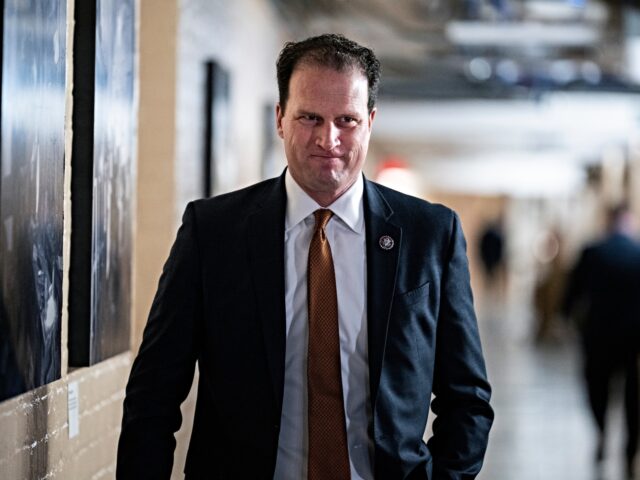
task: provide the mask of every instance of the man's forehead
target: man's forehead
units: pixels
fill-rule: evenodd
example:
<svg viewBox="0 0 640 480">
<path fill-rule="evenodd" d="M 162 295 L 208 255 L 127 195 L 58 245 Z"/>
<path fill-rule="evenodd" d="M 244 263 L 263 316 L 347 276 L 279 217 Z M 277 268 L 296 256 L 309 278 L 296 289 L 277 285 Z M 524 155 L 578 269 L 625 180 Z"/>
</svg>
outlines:
<svg viewBox="0 0 640 480">
<path fill-rule="evenodd" d="M 328 79 L 324 82 L 318 75 L 311 78 L 301 79 L 293 84 L 290 93 L 290 101 L 297 112 L 319 113 L 319 109 L 327 108 L 338 109 L 343 114 L 355 113 L 367 108 L 367 88 L 365 83 L 358 80 L 346 84 L 334 79 Z"/>
</svg>

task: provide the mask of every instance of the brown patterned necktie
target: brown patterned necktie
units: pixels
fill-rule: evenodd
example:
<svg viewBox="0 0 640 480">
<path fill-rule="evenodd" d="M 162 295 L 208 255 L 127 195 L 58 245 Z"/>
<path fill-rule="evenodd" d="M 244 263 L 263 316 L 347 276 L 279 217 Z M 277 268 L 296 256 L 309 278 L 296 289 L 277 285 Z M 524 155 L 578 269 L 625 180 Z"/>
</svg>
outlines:
<svg viewBox="0 0 640 480">
<path fill-rule="evenodd" d="M 350 480 L 350 471 L 342 388 L 337 298 L 334 267 L 330 246 L 325 233 L 325 228 L 333 213 L 325 208 L 315 211 L 315 230 L 310 244 L 308 264 L 308 308 L 309 324 L 307 381 L 308 395 L 308 426 L 309 440 L 308 463 L 308 480 Z"/>
</svg>

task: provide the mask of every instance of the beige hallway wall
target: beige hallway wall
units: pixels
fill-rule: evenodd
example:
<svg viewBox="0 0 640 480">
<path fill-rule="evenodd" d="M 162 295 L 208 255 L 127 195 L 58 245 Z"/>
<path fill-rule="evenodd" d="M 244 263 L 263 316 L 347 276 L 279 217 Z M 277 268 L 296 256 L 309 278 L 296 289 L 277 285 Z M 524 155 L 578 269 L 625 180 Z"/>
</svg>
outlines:
<svg viewBox="0 0 640 480">
<path fill-rule="evenodd" d="M 230 93 L 228 119 L 229 150 L 227 157 L 217 163 L 218 184 L 215 194 L 236 189 L 260 179 L 262 150 L 264 141 L 264 107 L 274 105 L 277 98 L 275 60 L 285 38 L 281 32 L 278 18 L 269 0 L 238 0 L 234 2 L 219 0 L 180 0 L 179 5 L 179 16 L 177 40 L 176 126 L 174 174 L 175 201 L 173 213 L 174 225 L 169 230 L 174 237 L 187 202 L 202 196 L 203 147 L 205 88 L 205 61 L 215 61 L 230 74 Z M 182 407 L 183 425 L 177 436 L 177 444 L 172 478 L 181 478 L 193 419 L 196 380 L 189 395 Z M 146 213 L 139 209 L 141 216 Z"/>
<path fill-rule="evenodd" d="M 275 60 L 285 38 L 279 27 L 279 20 L 270 1 L 262 0 L 239 0 L 232 2 L 221 0 L 181 0 L 178 33 L 177 133 L 176 144 L 176 222 L 180 219 L 187 202 L 203 195 L 202 182 L 205 74 L 204 63 L 212 59 L 230 74 L 230 97 L 228 122 L 229 150 L 224 159 L 219 159 L 216 171 L 218 178 L 216 193 L 222 193 L 259 180 L 264 128 L 264 107 L 274 105 L 277 98 Z"/>
</svg>

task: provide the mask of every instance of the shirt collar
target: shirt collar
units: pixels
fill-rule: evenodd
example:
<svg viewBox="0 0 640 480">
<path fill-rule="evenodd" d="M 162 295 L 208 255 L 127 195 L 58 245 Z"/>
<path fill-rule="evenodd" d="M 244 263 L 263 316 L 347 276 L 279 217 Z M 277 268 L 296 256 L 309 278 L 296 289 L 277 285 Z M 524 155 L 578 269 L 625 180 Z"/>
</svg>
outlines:
<svg viewBox="0 0 640 480">
<path fill-rule="evenodd" d="M 361 234 L 364 229 L 363 198 L 363 192 L 364 188 L 363 177 L 360 173 L 352 186 L 335 201 L 327 207 L 347 226 L 356 233 Z M 314 212 L 315 210 L 323 208 L 304 191 L 291 176 L 288 168 L 285 175 L 285 186 L 287 197 L 287 205 L 285 223 L 285 232 L 287 232 Z"/>
</svg>

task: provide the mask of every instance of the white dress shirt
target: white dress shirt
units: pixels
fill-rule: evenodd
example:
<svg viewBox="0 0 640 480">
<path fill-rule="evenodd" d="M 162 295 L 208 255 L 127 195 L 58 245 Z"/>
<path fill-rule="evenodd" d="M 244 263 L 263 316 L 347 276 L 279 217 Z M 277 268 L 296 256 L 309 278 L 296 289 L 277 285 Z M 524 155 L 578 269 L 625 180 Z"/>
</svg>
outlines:
<svg viewBox="0 0 640 480">
<path fill-rule="evenodd" d="M 342 380 L 348 445 L 352 480 L 373 480 L 372 466 L 373 444 L 367 432 L 370 419 L 366 297 L 366 252 L 363 204 L 363 179 L 360 174 L 353 186 L 328 207 L 334 213 L 325 230 L 331 247 L 336 280 Z M 287 204 L 285 224 L 285 266 L 286 348 L 283 404 L 276 466 L 274 480 L 305 480 L 307 476 L 308 433 L 307 424 L 307 352 L 308 340 L 307 273 L 308 251 L 315 224 L 313 212 L 321 207 L 301 189 L 287 169 L 285 177 Z"/>
</svg>

